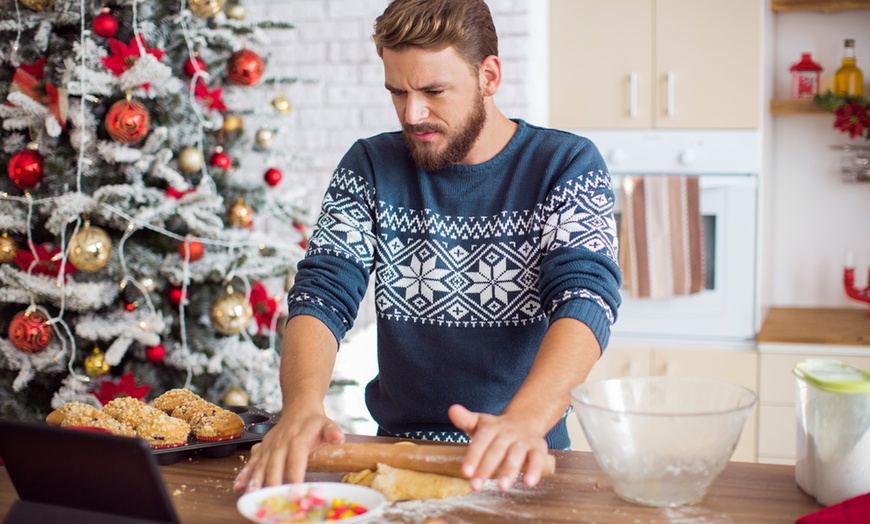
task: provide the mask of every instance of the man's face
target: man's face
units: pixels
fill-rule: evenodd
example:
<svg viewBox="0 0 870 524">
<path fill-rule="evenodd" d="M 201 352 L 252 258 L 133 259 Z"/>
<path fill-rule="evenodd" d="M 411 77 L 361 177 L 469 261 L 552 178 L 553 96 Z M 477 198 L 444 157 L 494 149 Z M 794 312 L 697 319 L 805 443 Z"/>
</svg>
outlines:
<svg viewBox="0 0 870 524">
<path fill-rule="evenodd" d="M 463 162 L 476 143 L 486 120 L 486 114 L 480 76 L 460 56 L 452 46 L 440 51 L 411 48 L 400 52 L 384 49 L 385 85 L 390 92 L 412 157 L 417 165 L 426 170 L 435 170 Z"/>
</svg>

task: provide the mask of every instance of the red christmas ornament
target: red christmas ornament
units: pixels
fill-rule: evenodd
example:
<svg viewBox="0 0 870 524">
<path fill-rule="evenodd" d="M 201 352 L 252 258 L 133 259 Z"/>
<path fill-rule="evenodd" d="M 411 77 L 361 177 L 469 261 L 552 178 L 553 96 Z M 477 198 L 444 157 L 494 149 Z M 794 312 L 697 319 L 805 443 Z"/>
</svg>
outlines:
<svg viewBox="0 0 870 524">
<path fill-rule="evenodd" d="M 167 294 L 167 297 L 171 304 L 175 306 L 179 306 L 182 300 L 187 300 L 187 295 L 181 287 L 173 286 L 175 287 L 170 288 Z"/>
<path fill-rule="evenodd" d="M 22 189 L 30 189 L 41 183 L 44 178 L 43 157 L 38 151 L 28 149 L 16 153 L 10 160 L 7 169 L 9 177 L 15 185 Z"/>
<path fill-rule="evenodd" d="M 202 257 L 204 253 L 204 245 L 198 241 L 187 239 L 179 243 L 178 248 L 178 253 L 181 258 L 184 259 L 188 257 L 190 262 L 194 262 Z"/>
<path fill-rule="evenodd" d="M 183 69 L 185 75 L 191 78 L 195 75 L 198 70 L 204 73 L 207 72 L 207 64 L 203 60 L 198 57 L 193 57 L 184 62 Z"/>
<path fill-rule="evenodd" d="M 33 311 L 22 311 L 15 315 L 11 321 L 9 327 L 8 337 L 10 341 L 16 348 L 25 353 L 36 353 L 42 351 L 49 345 L 53 338 L 54 334 L 54 329 L 48 322 L 47 316 L 39 310 Z"/>
<path fill-rule="evenodd" d="M 265 182 L 270 186 L 274 187 L 278 185 L 281 181 L 283 176 L 282 172 L 276 168 L 270 168 L 265 172 L 264 177 Z"/>
<path fill-rule="evenodd" d="M 212 155 L 209 160 L 209 165 L 225 170 L 229 170 L 232 166 L 232 160 L 230 156 L 226 153 L 222 151 L 218 151 Z"/>
<path fill-rule="evenodd" d="M 115 141 L 130 145 L 138 143 L 145 138 L 150 128 L 150 116 L 145 106 L 134 100 L 119 100 L 111 106 L 106 116 L 105 126 L 108 133 Z"/>
<path fill-rule="evenodd" d="M 104 8 L 101 13 L 94 18 L 93 23 L 93 31 L 99 36 L 105 38 L 113 38 L 118 31 L 119 25 L 117 20 L 108 8 Z"/>
<path fill-rule="evenodd" d="M 230 81 L 239 85 L 255 85 L 261 78 L 264 71 L 264 60 L 256 53 L 249 50 L 242 50 L 233 54 L 228 61 L 227 72 Z"/>
<path fill-rule="evenodd" d="M 166 350 L 164 346 L 160 344 L 154 346 L 146 348 L 146 357 L 149 362 L 156 363 L 161 363 L 165 358 L 166 354 Z"/>
</svg>

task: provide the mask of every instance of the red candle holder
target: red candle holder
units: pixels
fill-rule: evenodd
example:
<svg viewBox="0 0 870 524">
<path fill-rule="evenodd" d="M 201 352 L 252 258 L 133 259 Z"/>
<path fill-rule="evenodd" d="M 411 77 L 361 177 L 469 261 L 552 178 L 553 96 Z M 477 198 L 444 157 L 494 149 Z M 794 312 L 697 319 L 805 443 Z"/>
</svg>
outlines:
<svg viewBox="0 0 870 524">
<path fill-rule="evenodd" d="M 855 288 L 855 270 L 851 267 L 846 267 L 844 271 L 844 286 L 846 293 L 849 298 L 870 304 L 870 269 L 868 269 L 868 285 L 863 289 Z M 867 317 L 870 317 L 870 310 L 868 310 Z"/>
</svg>

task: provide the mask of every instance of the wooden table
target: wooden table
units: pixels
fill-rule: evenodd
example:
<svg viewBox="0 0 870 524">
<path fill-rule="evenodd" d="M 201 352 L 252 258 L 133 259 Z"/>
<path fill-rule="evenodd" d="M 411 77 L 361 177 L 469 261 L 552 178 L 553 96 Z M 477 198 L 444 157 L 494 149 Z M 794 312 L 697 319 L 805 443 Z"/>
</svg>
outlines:
<svg viewBox="0 0 870 524">
<path fill-rule="evenodd" d="M 793 466 L 753 464 L 732 462 L 715 482 L 707 496 L 700 504 L 673 508 L 654 508 L 631 504 L 618 498 L 590 452 L 554 451 L 557 462 L 556 474 L 543 480 L 536 489 L 527 489 L 518 484 L 510 491 L 502 493 L 488 486 L 481 492 L 457 498 L 431 501 L 409 501 L 391 505 L 376 522 L 424 523 L 429 518 L 440 517 L 451 523 L 503 523 L 518 522 L 624 524 L 704 523 L 741 524 L 794 523 L 797 518 L 818 510 L 821 506 L 795 486 Z M 183 523 L 242 524 L 248 521 L 237 512 L 235 505 L 239 495 L 232 491 L 232 481 L 247 459 L 250 451 L 242 450 L 223 458 L 208 458 L 192 455 L 175 464 L 160 466 L 172 499 Z M 5 469 L 0 467 L 0 516 L 4 516 L 17 497 Z M 338 480 L 335 474 L 310 474 L 308 480 Z M 349 436 L 348 441 L 393 441 L 374 437 Z M 94 486 L 95 497 L 99 492 L 99 486 Z"/>
</svg>

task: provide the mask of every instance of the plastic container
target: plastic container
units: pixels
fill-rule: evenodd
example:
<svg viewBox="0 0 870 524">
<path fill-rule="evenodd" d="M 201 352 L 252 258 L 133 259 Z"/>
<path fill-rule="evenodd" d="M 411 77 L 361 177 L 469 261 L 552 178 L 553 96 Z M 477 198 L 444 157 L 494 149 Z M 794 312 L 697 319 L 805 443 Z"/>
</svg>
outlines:
<svg viewBox="0 0 870 524">
<path fill-rule="evenodd" d="M 799 487 L 823 505 L 832 505 L 870 491 L 870 372 L 835 360 L 813 359 L 798 363 L 793 371 L 797 379 L 797 434 L 796 481 Z"/>
</svg>

